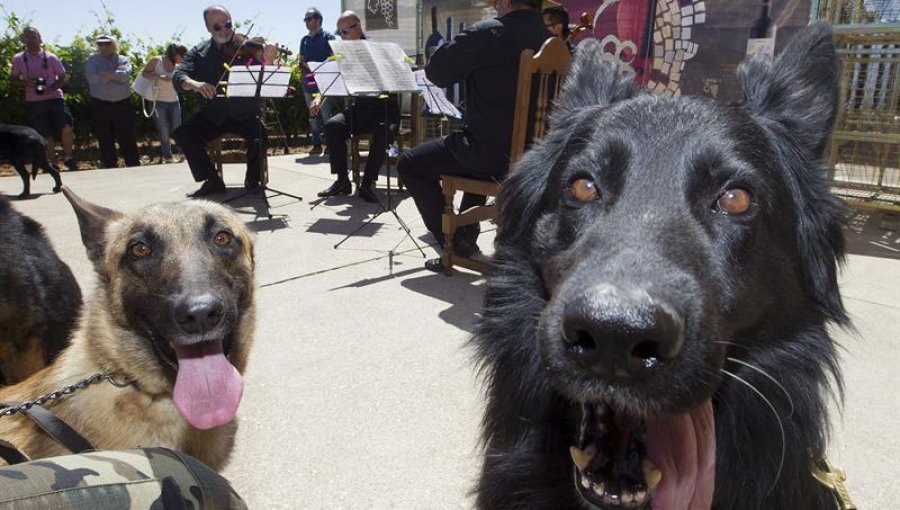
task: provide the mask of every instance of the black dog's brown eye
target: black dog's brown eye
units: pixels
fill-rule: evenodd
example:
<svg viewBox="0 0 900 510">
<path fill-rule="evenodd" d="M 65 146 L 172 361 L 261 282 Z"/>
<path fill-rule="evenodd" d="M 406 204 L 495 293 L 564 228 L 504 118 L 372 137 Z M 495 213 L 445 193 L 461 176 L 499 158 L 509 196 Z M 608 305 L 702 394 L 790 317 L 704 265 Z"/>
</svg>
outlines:
<svg viewBox="0 0 900 510">
<path fill-rule="evenodd" d="M 142 242 L 136 242 L 130 246 L 129 250 L 132 256 L 139 258 L 144 258 L 148 256 L 152 253 L 152 249 L 146 244 Z"/>
<path fill-rule="evenodd" d="M 570 191 L 573 197 L 580 202 L 587 203 L 599 199 L 599 192 L 594 181 L 586 178 L 582 178 L 573 182 L 570 187 Z"/>
<path fill-rule="evenodd" d="M 727 191 L 720 196 L 716 203 L 718 210 L 726 214 L 733 215 L 741 215 L 748 211 L 752 204 L 752 198 L 749 192 L 740 188 L 734 188 Z"/>
<path fill-rule="evenodd" d="M 214 243 L 218 246 L 223 247 L 229 245 L 233 237 L 230 233 L 223 231 L 217 233 L 214 239 Z"/>
</svg>

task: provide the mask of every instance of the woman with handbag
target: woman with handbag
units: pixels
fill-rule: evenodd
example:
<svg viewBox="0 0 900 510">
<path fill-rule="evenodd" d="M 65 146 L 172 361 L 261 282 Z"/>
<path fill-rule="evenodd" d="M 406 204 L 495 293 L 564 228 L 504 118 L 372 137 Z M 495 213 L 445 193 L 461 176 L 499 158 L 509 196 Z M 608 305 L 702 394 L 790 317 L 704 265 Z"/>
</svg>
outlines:
<svg viewBox="0 0 900 510">
<path fill-rule="evenodd" d="M 185 46 L 173 43 L 168 45 L 164 54 L 150 59 L 142 71 L 142 76 L 153 83 L 155 103 L 152 113 L 157 129 L 164 163 L 174 163 L 171 145 L 170 135 L 181 123 L 181 111 L 179 97 L 172 84 L 172 77 L 178 64 L 182 62 L 187 50 Z"/>
</svg>

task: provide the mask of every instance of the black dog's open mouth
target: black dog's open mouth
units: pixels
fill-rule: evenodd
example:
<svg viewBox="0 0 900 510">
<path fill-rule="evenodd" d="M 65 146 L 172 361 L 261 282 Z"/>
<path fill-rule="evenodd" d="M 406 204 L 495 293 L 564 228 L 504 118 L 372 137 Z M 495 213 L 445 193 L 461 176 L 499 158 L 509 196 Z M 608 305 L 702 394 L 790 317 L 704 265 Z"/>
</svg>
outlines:
<svg viewBox="0 0 900 510">
<path fill-rule="evenodd" d="M 641 419 L 615 409 L 605 402 L 582 405 L 582 419 L 577 444 L 569 449 L 574 463 L 574 481 L 578 492 L 589 506 L 603 510 L 640 510 L 652 508 L 656 510 L 680 510 L 710 507 L 713 492 L 715 444 L 711 402 L 707 402 L 685 414 Z"/>
</svg>

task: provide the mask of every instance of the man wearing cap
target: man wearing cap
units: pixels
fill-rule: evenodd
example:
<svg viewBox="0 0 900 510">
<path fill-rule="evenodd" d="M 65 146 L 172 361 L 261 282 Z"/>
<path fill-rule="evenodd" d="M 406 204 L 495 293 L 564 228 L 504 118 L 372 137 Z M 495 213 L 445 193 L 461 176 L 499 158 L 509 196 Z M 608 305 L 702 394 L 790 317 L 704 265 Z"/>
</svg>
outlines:
<svg viewBox="0 0 900 510">
<path fill-rule="evenodd" d="M 519 56 L 524 49 L 537 50 L 550 35 L 541 18 L 541 0 L 499 0 L 494 3 L 498 18 L 479 22 L 469 27 L 451 41 L 437 48 L 424 70 L 428 79 L 439 87 L 447 87 L 459 81 L 465 84 L 468 101 L 464 128 L 442 138 L 423 143 L 405 152 L 398 160 L 397 170 L 422 216 L 425 225 L 435 238 L 440 249 L 444 248 L 441 218 L 444 208 L 444 200 L 440 185 L 440 174 L 456 175 L 485 180 L 501 180 L 508 170 L 512 135 Z M 477 224 L 460 228 L 453 238 L 455 251 L 466 258 L 480 252 L 475 243 L 479 230 Z M 461 210 L 486 204 L 486 196 L 463 194 Z M 431 271 L 443 272 L 440 258 L 427 260 L 425 267 Z"/>
<path fill-rule="evenodd" d="M 131 102 L 131 64 L 127 58 L 117 53 L 117 41 L 112 35 L 102 35 L 95 40 L 99 51 L 86 60 L 85 73 L 89 88 L 94 127 L 99 143 L 102 164 L 106 168 L 116 168 L 118 163 L 114 141 L 117 141 L 124 158 L 126 166 L 139 166 L 140 163 L 136 140 L 136 125 L 135 112 Z"/>
<path fill-rule="evenodd" d="M 67 77 L 65 68 L 57 56 L 43 48 L 40 31 L 33 27 L 27 27 L 23 30 L 21 38 L 26 47 L 25 51 L 15 55 L 13 59 L 11 75 L 13 83 L 20 82 L 25 88 L 26 107 L 30 125 L 47 140 L 48 160 L 56 164 L 54 136 L 60 135 L 64 153 L 64 161 L 69 170 L 76 170 L 76 165 L 73 155 L 74 134 L 73 127 L 73 118 L 65 103 L 62 88 L 67 85 Z"/>
<path fill-rule="evenodd" d="M 333 53 L 328 41 L 336 39 L 334 35 L 322 28 L 323 20 L 321 12 L 314 7 L 307 10 L 303 19 L 309 34 L 303 37 L 300 44 L 301 64 L 305 67 L 307 62 L 325 62 Z M 331 118 L 331 106 L 329 101 L 324 100 L 319 103 L 319 109 L 316 115 L 310 114 L 309 121 L 313 147 L 309 154 L 315 155 L 322 152 L 322 139 L 323 119 Z M 301 84 L 307 106 L 313 105 L 313 94 L 318 91 L 314 83 L 304 79 Z"/>
<path fill-rule="evenodd" d="M 243 187 L 249 191 L 261 190 L 261 172 L 262 158 L 266 150 L 267 134 L 259 116 L 261 107 L 257 99 L 252 97 L 224 97 L 218 83 L 228 80 L 228 67 L 247 64 L 247 56 L 236 56 L 232 59 L 227 58 L 226 51 L 229 47 L 237 48 L 233 42 L 235 35 L 231 14 L 223 5 L 212 5 L 203 10 L 203 19 L 211 38 L 197 45 L 190 50 L 172 78 L 176 90 L 197 92 L 201 103 L 199 110 L 182 124 L 173 134 L 188 162 L 194 180 L 203 183 L 199 189 L 187 195 L 192 198 L 224 193 L 226 189 L 224 182 L 217 172 L 207 152 L 207 143 L 225 133 L 239 134 L 244 140 L 246 145 L 247 166 Z M 252 50 L 255 63 L 261 59 L 271 63 L 277 57 L 277 50 L 272 44 L 264 44 L 259 50 Z"/>
</svg>

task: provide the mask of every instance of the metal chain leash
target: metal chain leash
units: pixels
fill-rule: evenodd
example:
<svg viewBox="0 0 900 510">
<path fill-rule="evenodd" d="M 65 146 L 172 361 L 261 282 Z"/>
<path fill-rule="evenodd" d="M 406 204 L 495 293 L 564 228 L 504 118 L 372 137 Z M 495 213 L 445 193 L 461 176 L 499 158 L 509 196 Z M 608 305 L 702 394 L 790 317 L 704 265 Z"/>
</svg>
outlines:
<svg viewBox="0 0 900 510">
<path fill-rule="evenodd" d="M 36 405 L 42 405 L 47 402 L 56 400 L 92 385 L 105 380 L 117 387 L 123 388 L 133 384 L 134 380 L 126 379 L 118 381 L 113 374 L 108 373 L 104 374 L 98 373 L 89 377 L 55 391 L 40 396 L 30 401 L 25 401 L 9 407 L 0 408 L 0 417 L 4 416 L 8 416 L 26 411 Z"/>
</svg>

